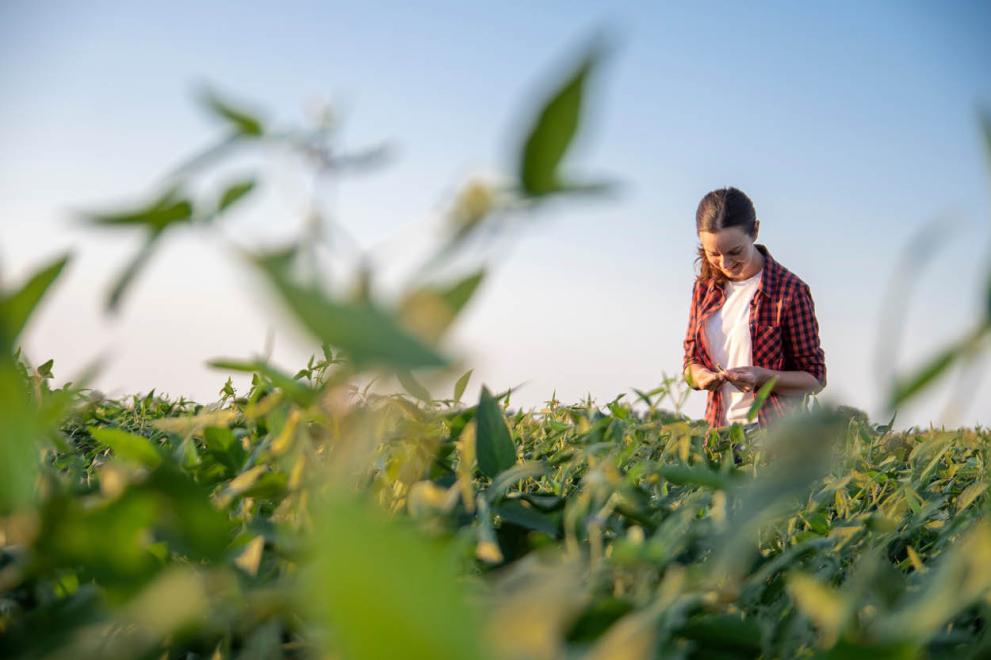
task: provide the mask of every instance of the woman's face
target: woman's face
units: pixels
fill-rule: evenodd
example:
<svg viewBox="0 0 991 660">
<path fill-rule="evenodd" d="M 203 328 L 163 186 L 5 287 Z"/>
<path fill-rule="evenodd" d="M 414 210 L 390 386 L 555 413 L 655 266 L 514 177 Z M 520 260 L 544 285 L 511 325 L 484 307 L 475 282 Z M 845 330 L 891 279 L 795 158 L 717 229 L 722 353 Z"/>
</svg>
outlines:
<svg viewBox="0 0 991 660">
<path fill-rule="evenodd" d="M 707 258 L 712 265 L 719 270 L 730 280 L 743 280 L 753 276 L 759 271 L 761 264 L 752 238 L 739 227 L 728 227 L 715 232 L 704 231 L 699 233 L 699 237 Z"/>
</svg>

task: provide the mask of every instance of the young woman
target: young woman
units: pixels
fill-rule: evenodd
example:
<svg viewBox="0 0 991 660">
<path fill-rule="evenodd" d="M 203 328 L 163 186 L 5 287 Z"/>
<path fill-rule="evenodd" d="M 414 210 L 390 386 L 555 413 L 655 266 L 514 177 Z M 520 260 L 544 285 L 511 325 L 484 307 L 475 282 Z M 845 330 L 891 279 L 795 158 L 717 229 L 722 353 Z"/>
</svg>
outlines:
<svg viewBox="0 0 991 660">
<path fill-rule="evenodd" d="M 741 190 L 731 187 L 712 191 L 704 196 L 697 209 L 696 226 L 701 245 L 699 249 L 700 273 L 695 282 L 684 348 L 684 375 L 694 389 L 708 390 L 705 418 L 711 428 L 739 422 L 745 425 L 755 392 L 772 377 L 778 378 L 757 418 L 762 427 L 801 400 L 806 393 L 816 393 L 826 386 L 826 368 L 809 285 L 774 260 L 765 245 L 755 243 L 760 225 L 753 203 Z"/>
</svg>

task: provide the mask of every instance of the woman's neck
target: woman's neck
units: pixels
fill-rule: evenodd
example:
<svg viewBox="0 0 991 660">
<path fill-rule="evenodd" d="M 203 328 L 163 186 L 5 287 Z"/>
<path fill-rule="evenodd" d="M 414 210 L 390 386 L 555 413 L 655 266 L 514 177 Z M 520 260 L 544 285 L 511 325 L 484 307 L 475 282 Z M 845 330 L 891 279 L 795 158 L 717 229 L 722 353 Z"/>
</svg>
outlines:
<svg viewBox="0 0 991 660">
<path fill-rule="evenodd" d="M 751 268 L 741 273 L 739 277 L 736 281 L 743 281 L 752 278 L 763 269 L 765 259 L 762 253 L 755 247 L 754 249 L 755 257 L 752 261 Z"/>
</svg>

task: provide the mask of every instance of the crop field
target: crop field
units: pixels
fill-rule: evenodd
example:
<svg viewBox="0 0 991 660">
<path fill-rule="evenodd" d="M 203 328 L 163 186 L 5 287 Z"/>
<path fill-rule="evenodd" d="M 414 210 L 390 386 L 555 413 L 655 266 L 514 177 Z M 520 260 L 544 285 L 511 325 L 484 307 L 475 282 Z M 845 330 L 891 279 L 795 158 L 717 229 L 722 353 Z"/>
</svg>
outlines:
<svg viewBox="0 0 991 660">
<path fill-rule="evenodd" d="M 469 181 L 451 203 L 446 238 L 395 298 L 384 297 L 365 263 L 346 286 L 329 286 L 317 267 L 320 230 L 278 249 L 235 250 L 264 280 L 281 316 L 290 319 L 313 340 L 314 356 L 298 371 L 285 371 L 264 358 L 217 358 L 219 398 L 206 404 L 151 392 L 111 399 L 90 386 L 99 367 L 57 382 L 57 360 L 34 365 L 19 347 L 27 323 L 71 257 L 60 257 L 0 291 L 0 658 L 355 658 L 359 659 L 922 658 L 991 657 L 991 465 L 991 433 L 984 429 L 894 429 L 894 420 L 876 424 L 855 408 L 812 405 L 770 427 L 746 432 L 739 424 L 715 430 L 680 413 L 687 385 L 674 376 L 603 403 L 549 401 L 535 410 L 514 408 L 513 391 L 477 382 L 445 352 L 444 336 L 488 272 L 484 265 L 462 268 L 469 249 L 514 226 L 545 201 L 600 194 L 612 184 L 574 178 L 565 157 L 581 123 L 587 87 L 603 51 L 593 46 L 529 111 L 516 170 L 503 181 Z M 341 154 L 326 118 L 302 129 L 274 127 L 258 115 L 210 91 L 202 104 L 224 130 L 217 141 L 170 171 L 147 204 L 85 216 L 95 230 L 140 233 L 144 245 L 107 289 L 106 310 L 119 310 L 151 254 L 172 231 L 210 231 L 263 185 L 260 177 L 222 169 L 232 149 L 289 148 L 320 176 L 335 176 L 375 161 L 375 150 Z M 991 310 L 969 333 L 892 386 L 891 408 L 904 406 L 952 365 L 975 358 L 991 334 Z M 396 384 L 393 392 L 370 386 L 378 379 Z"/>
<path fill-rule="evenodd" d="M 498 658 L 609 657 L 957 657 L 986 650 L 991 587 L 991 529 L 986 521 L 990 435 L 968 430 L 891 433 L 852 411 L 816 411 L 793 425 L 744 437 L 740 429 L 707 435 L 704 427 L 656 406 L 675 383 L 644 394 L 637 407 L 617 400 L 604 407 L 550 403 L 541 411 L 511 412 L 486 390 L 478 402 L 420 401 L 406 395 L 364 397 L 356 389 L 317 391 L 336 367 L 331 355 L 293 378 L 259 373 L 243 395 L 232 392 L 210 407 L 148 395 L 121 401 L 81 398 L 61 428 L 60 443 L 45 453 L 42 496 L 35 509 L 4 519 L 0 652 L 5 657 L 487 657 Z M 60 396 L 40 382 L 42 400 Z M 333 411 L 350 400 L 344 416 Z"/>
</svg>

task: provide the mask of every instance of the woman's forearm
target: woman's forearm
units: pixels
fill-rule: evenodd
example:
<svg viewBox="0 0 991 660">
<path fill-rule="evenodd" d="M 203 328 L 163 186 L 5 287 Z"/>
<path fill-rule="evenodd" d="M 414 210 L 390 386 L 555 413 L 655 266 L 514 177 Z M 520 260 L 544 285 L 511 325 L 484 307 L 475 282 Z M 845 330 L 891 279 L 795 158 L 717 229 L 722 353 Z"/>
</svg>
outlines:
<svg viewBox="0 0 991 660">
<path fill-rule="evenodd" d="M 774 392 L 785 395 L 795 395 L 809 393 L 816 393 L 822 389 L 823 385 L 811 374 L 805 371 L 781 371 L 766 369 L 767 376 L 764 380 L 765 384 L 772 377 L 778 377 L 773 389 Z"/>
</svg>

